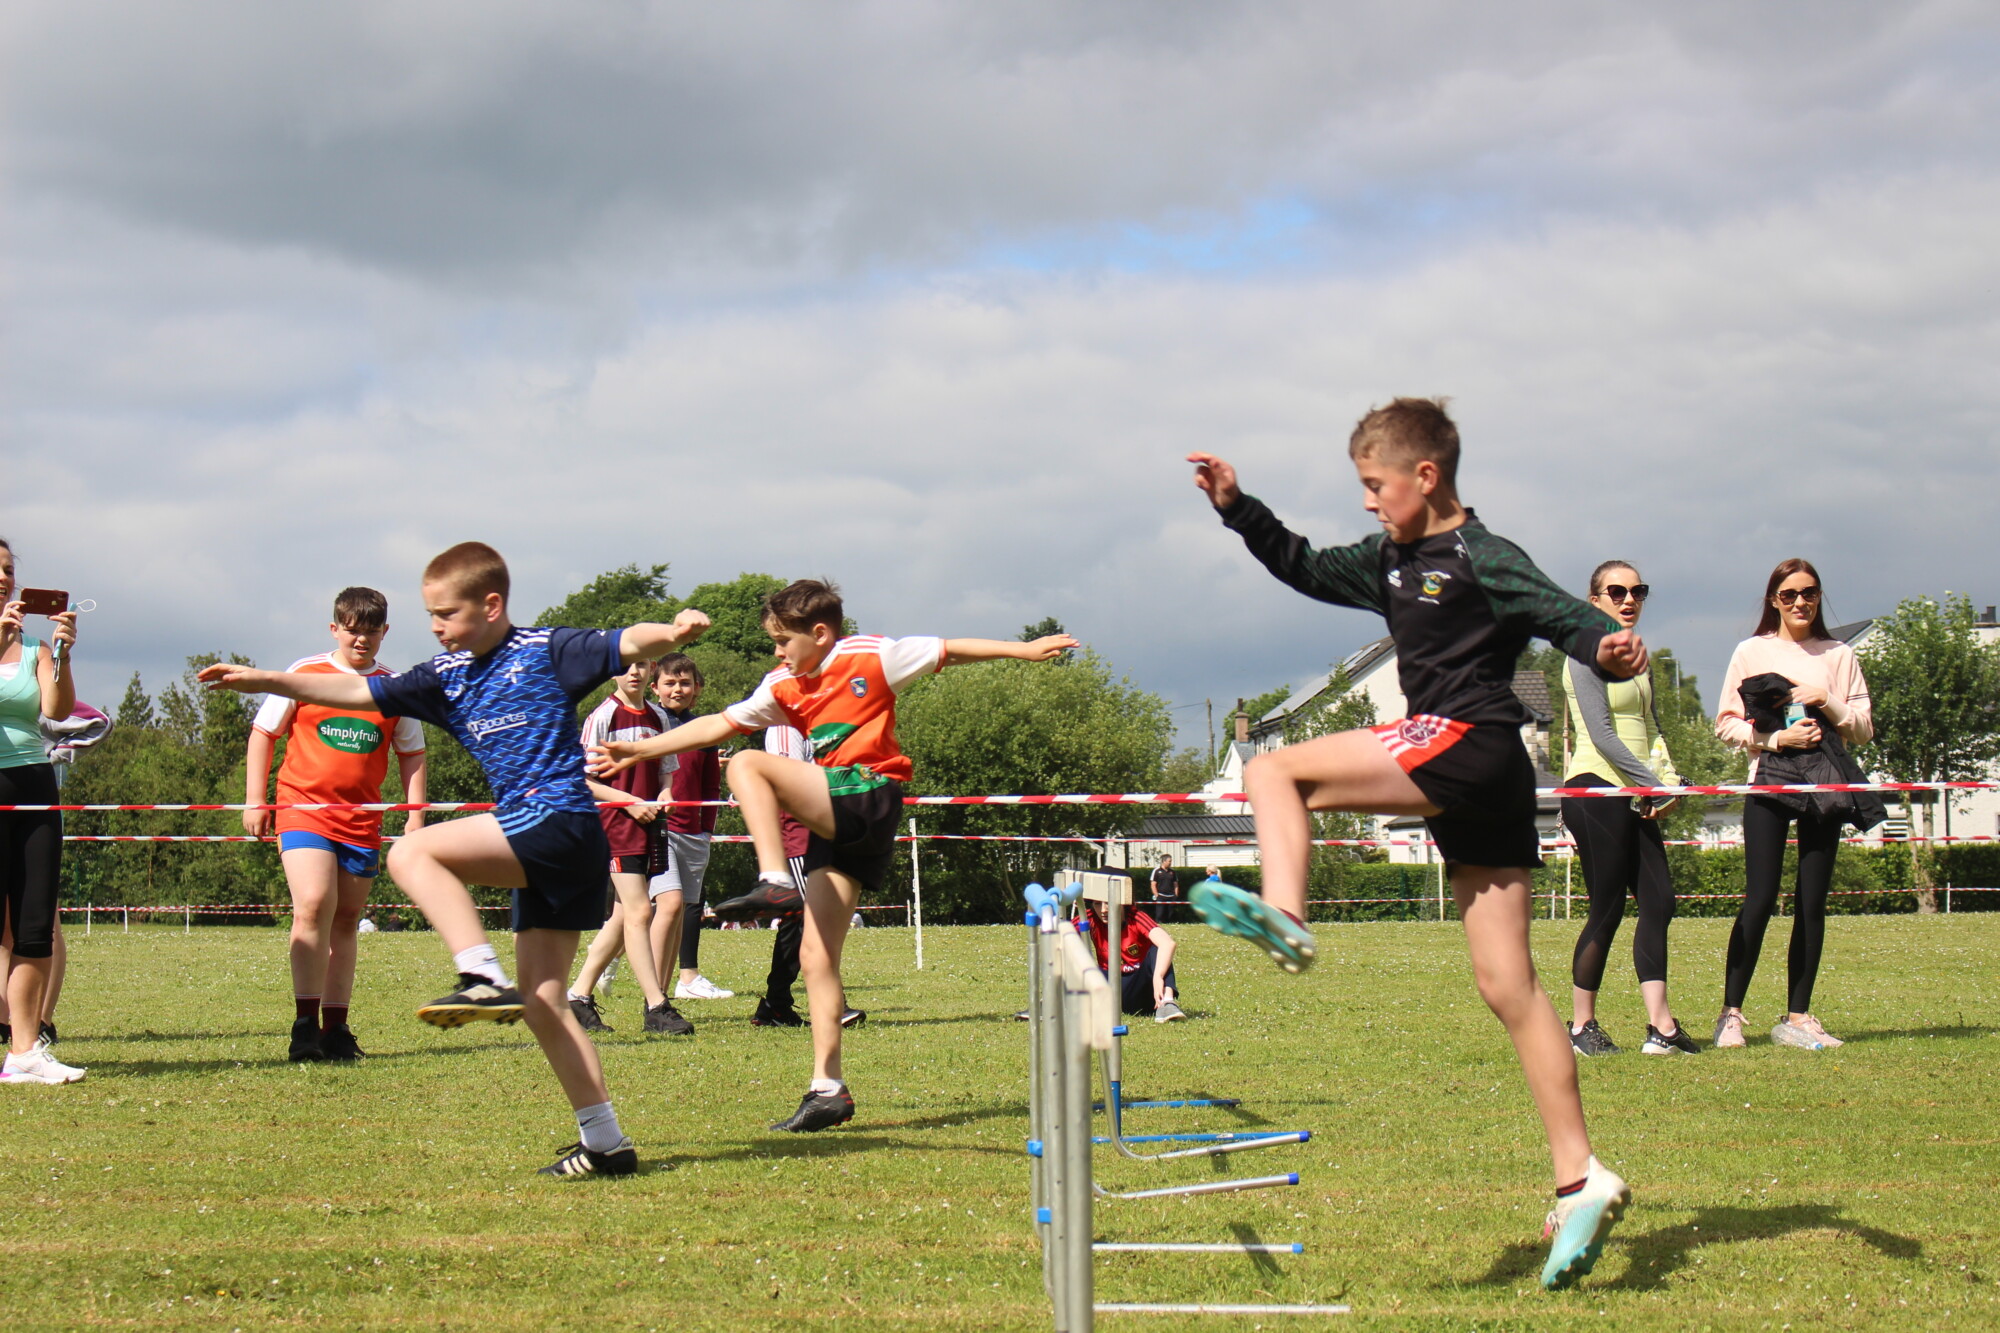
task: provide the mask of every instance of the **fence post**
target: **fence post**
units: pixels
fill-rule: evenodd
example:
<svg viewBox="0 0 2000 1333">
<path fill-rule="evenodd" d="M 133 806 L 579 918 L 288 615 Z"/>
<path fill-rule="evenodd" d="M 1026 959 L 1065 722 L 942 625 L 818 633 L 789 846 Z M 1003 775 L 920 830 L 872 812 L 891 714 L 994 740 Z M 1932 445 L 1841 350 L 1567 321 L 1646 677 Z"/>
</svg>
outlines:
<svg viewBox="0 0 2000 1333">
<path fill-rule="evenodd" d="M 86 933 L 87 937 L 91 933 L 93 918 L 93 914 L 91 905 L 86 903 Z"/>
<path fill-rule="evenodd" d="M 129 934 L 129 906 L 122 909 L 122 914 L 123 933 Z"/>
<path fill-rule="evenodd" d="M 921 886 L 916 818 L 911 815 L 909 823 L 911 837 L 912 869 L 912 916 L 914 928 L 916 968 L 921 971 L 924 967 L 921 904 Z"/>
<path fill-rule="evenodd" d="M 1951 905 L 1952 885 L 1948 880 L 1945 896 L 1945 910 L 1946 914 L 1951 914 Z"/>
<path fill-rule="evenodd" d="M 184 905 L 184 934 L 191 934 L 191 904 Z"/>
</svg>

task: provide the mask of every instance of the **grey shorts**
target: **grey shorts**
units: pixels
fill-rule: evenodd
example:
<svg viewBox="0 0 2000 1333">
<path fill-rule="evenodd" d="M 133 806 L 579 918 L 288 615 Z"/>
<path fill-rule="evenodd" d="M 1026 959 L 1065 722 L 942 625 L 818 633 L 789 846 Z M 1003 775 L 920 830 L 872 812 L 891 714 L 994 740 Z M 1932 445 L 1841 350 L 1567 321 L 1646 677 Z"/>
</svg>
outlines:
<svg viewBox="0 0 2000 1333">
<path fill-rule="evenodd" d="M 704 879 L 711 855 L 712 845 L 710 835 L 695 833 L 681 833 L 669 831 L 666 835 L 667 870 L 650 881 L 648 892 L 650 897 L 657 897 L 669 892 L 678 892 L 685 903 L 692 905 L 702 902 Z"/>
</svg>

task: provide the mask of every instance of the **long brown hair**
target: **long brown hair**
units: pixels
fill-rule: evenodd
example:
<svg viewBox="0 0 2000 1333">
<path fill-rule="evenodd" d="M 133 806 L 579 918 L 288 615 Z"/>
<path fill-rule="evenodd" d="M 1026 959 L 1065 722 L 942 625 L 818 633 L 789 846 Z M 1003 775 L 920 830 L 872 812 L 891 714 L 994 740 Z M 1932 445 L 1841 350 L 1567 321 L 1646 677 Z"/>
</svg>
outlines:
<svg viewBox="0 0 2000 1333">
<path fill-rule="evenodd" d="M 1815 567 L 1806 558 L 1794 557 L 1781 561 L 1773 571 L 1768 581 L 1760 616 L 1755 635 L 1762 636 L 1776 632 L 1780 624 L 1781 616 L 1775 600 L 1778 588 L 1783 581 L 1797 573 L 1808 573 L 1820 588 L 1821 593 L 1810 629 L 1813 638 L 1830 639 L 1824 619 L 1826 600 L 1824 583 Z"/>
</svg>

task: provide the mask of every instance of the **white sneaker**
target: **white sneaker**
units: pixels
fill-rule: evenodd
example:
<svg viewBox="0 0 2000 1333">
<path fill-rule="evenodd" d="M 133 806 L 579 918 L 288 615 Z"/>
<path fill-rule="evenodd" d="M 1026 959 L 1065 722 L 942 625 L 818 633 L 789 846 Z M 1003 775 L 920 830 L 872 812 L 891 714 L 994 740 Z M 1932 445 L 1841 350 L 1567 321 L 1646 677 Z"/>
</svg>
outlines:
<svg viewBox="0 0 2000 1333">
<path fill-rule="evenodd" d="M 674 999 L 694 999 L 715 1000 L 731 998 L 736 994 L 730 990 L 719 987 L 703 975 L 698 974 L 693 981 L 678 981 L 673 995 Z"/>
<path fill-rule="evenodd" d="M 0 1067 L 0 1081 L 9 1084 L 32 1084 L 53 1085 L 77 1082 L 85 1077 L 86 1069 L 66 1065 L 47 1054 L 45 1049 L 39 1048 L 24 1056 L 9 1053 Z"/>
<path fill-rule="evenodd" d="M 1631 1203 L 1632 1192 L 1626 1182 L 1591 1156 L 1581 1191 L 1558 1202 L 1545 1218 L 1544 1239 L 1551 1240 L 1551 1250 L 1540 1278 L 1545 1289 L 1556 1290 L 1569 1286 L 1591 1271 L 1600 1255 L 1606 1236 Z"/>
</svg>

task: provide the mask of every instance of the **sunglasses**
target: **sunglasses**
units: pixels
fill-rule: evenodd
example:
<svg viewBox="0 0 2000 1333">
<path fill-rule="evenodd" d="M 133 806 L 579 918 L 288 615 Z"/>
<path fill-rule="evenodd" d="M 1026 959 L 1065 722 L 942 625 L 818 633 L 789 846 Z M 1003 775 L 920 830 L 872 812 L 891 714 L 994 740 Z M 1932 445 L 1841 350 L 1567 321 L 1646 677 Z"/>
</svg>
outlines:
<svg viewBox="0 0 2000 1333">
<path fill-rule="evenodd" d="M 1651 593 L 1649 585 L 1641 583 L 1628 588 L 1619 584 L 1606 584 L 1601 591 L 1601 595 L 1615 602 L 1625 601 L 1627 597 L 1636 602 L 1645 602 Z"/>
<path fill-rule="evenodd" d="M 1801 589 L 1781 589 L 1776 593 L 1777 600 L 1782 604 L 1788 606 L 1800 601 L 1810 603 L 1817 602 L 1821 596 L 1821 589 L 1817 587 L 1809 587 Z"/>
</svg>

